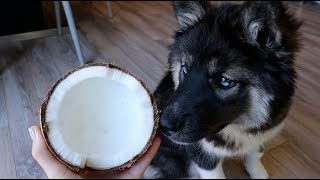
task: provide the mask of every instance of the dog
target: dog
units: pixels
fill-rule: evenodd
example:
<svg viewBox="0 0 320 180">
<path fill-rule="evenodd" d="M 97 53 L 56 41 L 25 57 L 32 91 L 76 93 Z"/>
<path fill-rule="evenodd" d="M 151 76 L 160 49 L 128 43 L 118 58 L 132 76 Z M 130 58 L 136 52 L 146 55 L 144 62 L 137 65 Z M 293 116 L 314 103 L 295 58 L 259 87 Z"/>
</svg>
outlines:
<svg viewBox="0 0 320 180">
<path fill-rule="evenodd" d="M 282 2 L 259 2 L 253 1 L 240 4 L 224 4 L 215 6 L 208 2 L 177 1 L 172 3 L 178 26 L 174 36 L 174 41 L 169 47 L 168 63 L 170 67 L 154 92 L 160 116 L 160 125 L 157 132 L 162 141 L 159 150 L 144 174 L 144 178 L 226 178 L 221 165 L 224 157 L 243 156 L 245 168 L 251 178 L 268 178 L 268 174 L 260 160 L 263 154 L 265 144 L 278 133 L 284 125 L 283 121 L 290 107 L 295 90 L 296 71 L 294 65 L 295 54 L 299 50 L 300 44 L 298 30 L 302 23 L 290 13 Z"/>
</svg>

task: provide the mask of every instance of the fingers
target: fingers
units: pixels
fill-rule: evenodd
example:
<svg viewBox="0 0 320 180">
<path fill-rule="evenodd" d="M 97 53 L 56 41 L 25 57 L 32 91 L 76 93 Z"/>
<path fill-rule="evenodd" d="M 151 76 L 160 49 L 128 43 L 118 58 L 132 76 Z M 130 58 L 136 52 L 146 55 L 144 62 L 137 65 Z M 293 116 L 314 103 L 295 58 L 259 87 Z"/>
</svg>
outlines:
<svg viewBox="0 0 320 180">
<path fill-rule="evenodd" d="M 75 174 L 70 173 L 70 169 L 57 160 L 49 150 L 44 140 L 39 127 L 37 126 L 33 126 L 29 128 L 29 132 L 31 137 L 33 141 L 32 146 L 32 154 L 35 159 L 43 169 L 49 178 L 54 177 L 62 177 L 67 174 L 73 176 L 75 178 L 79 177 Z"/>
<path fill-rule="evenodd" d="M 37 126 L 33 126 L 29 129 L 30 135 L 33 141 L 32 148 L 32 154 L 35 159 L 43 169 L 46 173 L 49 178 L 80 178 L 80 176 L 72 171 L 53 156 L 53 155 L 49 150 L 43 138 L 40 128 Z M 122 171 L 122 176 L 126 177 L 132 177 L 141 178 L 143 174 L 149 165 L 156 154 L 159 148 L 161 141 L 159 137 L 155 137 L 153 144 L 149 148 L 145 154 L 136 162 L 135 162 L 133 166 L 126 171 L 126 173 Z M 118 174 L 119 178 L 121 175 Z M 116 174 L 118 173 L 113 172 Z"/>
<path fill-rule="evenodd" d="M 139 176 L 142 176 L 145 171 L 149 165 L 156 154 L 159 148 L 161 141 L 159 137 L 155 137 L 153 143 L 145 154 L 129 169 L 127 170 L 129 170 L 131 174 L 136 174 Z"/>
<path fill-rule="evenodd" d="M 105 172 L 90 172 L 88 173 L 84 176 L 82 177 L 89 178 L 93 177 L 98 178 L 119 179 L 138 179 L 142 178 L 143 174 L 152 160 L 156 154 L 158 150 L 160 145 L 160 141 L 161 141 L 159 137 L 155 137 L 153 143 L 149 148 L 145 154 L 136 161 L 133 165 L 133 166 L 128 169 L 122 170 L 112 170 Z"/>
</svg>

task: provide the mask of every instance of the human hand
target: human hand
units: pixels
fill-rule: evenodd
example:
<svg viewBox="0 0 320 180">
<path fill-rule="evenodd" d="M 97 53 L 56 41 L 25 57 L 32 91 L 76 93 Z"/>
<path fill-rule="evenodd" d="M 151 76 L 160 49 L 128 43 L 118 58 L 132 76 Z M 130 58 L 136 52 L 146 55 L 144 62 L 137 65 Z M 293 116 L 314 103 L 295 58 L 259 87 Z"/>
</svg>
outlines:
<svg viewBox="0 0 320 180">
<path fill-rule="evenodd" d="M 142 178 L 144 172 L 152 160 L 156 153 L 160 145 L 160 138 L 158 137 L 155 138 L 152 145 L 144 155 L 132 165 L 129 169 L 121 170 L 111 170 L 107 172 L 97 172 L 89 174 L 86 176 L 81 176 L 63 164 L 57 159 L 53 155 L 49 150 L 43 138 L 40 128 L 37 126 L 33 126 L 28 129 L 33 142 L 32 147 L 32 154 L 35 159 L 43 169 L 47 175 L 49 179 L 55 178 L 64 179 L 70 179 L 93 178 L 105 178 L 128 179 L 135 179 Z"/>
</svg>

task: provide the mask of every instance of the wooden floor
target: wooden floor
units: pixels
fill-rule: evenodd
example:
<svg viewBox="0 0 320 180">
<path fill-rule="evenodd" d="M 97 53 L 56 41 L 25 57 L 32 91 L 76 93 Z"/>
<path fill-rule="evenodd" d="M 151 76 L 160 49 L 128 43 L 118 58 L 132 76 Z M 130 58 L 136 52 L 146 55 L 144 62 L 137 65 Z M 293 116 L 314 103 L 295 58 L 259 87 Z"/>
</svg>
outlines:
<svg viewBox="0 0 320 180">
<path fill-rule="evenodd" d="M 53 36 L 16 42 L 0 42 L 0 178 L 46 178 L 46 176 L 31 155 L 31 140 L 28 133 L 27 128 L 39 122 L 39 106 L 50 87 L 56 80 L 68 71 L 78 66 L 78 64 L 70 35 L 65 33 L 62 37 Z M 108 16 L 104 2 L 86 2 L 71 3 L 77 25 L 79 29 L 79 36 L 86 61 L 94 62 L 112 62 L 127 69 L 145 81 L 151 90 L 155 89 L 165 71 L 168 52 L 167 45 L 172 41 L 171 37 L 176 27 L 176 22 L 170 2 L 111 2 L 114 16 L 111 20 Z M 307 4 L 303 5 L 293 2 L 289 3 L 290 10 L 305 22 L 301 30 L 304 47 L 298 54 L 296 61 L 299 76 L 297 84 L 297 90 L 291 110 L 286 119 L 286 125 L 283 131 L 273 140 L 269 143 L 267 151 L 262 160 L 271 178 L 320 178 L 320 68 L 320 7 L 315 8 Z M 241 158 L 225 160 L 224 167 L 227 177 L 232 178 L 248 178 L 241 163 Z"/>
</svg>

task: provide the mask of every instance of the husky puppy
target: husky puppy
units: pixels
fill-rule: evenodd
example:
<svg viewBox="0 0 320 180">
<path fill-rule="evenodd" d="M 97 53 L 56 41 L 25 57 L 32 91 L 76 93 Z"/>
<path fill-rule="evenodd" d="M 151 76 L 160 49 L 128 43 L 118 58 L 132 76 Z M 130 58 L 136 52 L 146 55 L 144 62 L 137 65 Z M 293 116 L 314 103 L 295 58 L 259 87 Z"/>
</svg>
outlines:
<svg viewBox="0 0 320 180">
<path fill-rule="evenodd" d="M 160 149 L 145 173 L 145 178 L 225 178 L 222 166 L 223 157 L 243 155 L 246 169 L 251 178 L 267 178 L 268 174 L 261 163 L 260 159 L 263 154 L 264 144 L 278 133 L 282 129 L 284 119 L 288 111 L 295 88 L 296 73 L 294 67 L 294 56 L 299 47 L 298 30 L 301 23 L 286 11 L 286 7 L 280 2 L 246 2 L 242 4 L 223 4 L 215 7 L 208 2 L 179 1 L 173 3 L 175 14 L 179 26 L 174 37 L 175 41 L 169 47 L 170 52 L 168 57 L 169 69 L 154 93 L 158 107 L 161 111 L 159 134 L 162 140 Z"/>
</svg>

